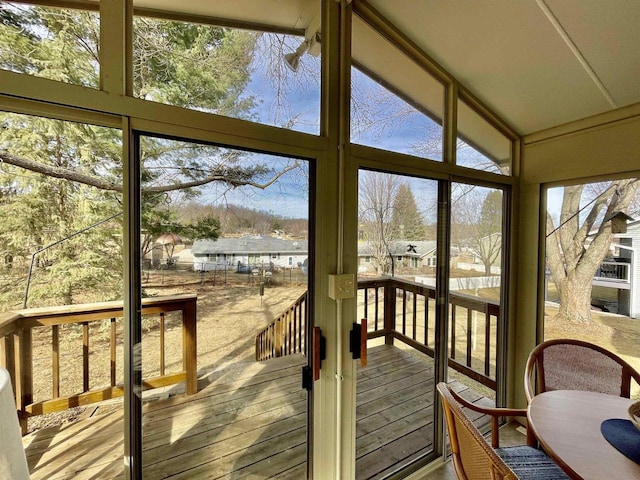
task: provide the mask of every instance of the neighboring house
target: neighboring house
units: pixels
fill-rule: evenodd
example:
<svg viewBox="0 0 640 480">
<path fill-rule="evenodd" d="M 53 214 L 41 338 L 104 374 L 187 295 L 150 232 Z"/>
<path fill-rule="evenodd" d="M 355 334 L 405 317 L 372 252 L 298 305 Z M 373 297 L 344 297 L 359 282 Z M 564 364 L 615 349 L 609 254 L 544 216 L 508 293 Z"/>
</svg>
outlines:
<svg viewBox="0 0 640 480">
<path fill-rule="evenodd" d="M 233 266 L 239 269 L 244 267 L 255 268 L 273 267 L 286 268 L 294 268 L 301 267 L 307 263 L 308 253 L 307 240 L 291 240 L 268 236 L 259 236 L 245 236 L 237 238 L 218 238 L 217 240 L 201 239 L 194 241 L 191 251 L 193 258 L 193 267 L 195 271 L 211 271 L 219 268 Z"/>
<path fill-rule="evenodd" d="M 496 232 L 472 242 L 472 246 L 468 245 L 462 249 L 455 267 L 464 270 L 472 270 L 480 272 L 486 272 L 485 260 L 489 263 L 491 274 L 498 275 L 501 273 L 502 252 L 502 233 Z"/>
<path fill-rule="evenodd" d="M 395 265 L 412 268 L 427 267 L 436 267 L 436 241 L 393 240 L 389 244 L 389 254 L 393 256 Z M 375 259 L 375 245 L 366 241 L 360 241 L 358 244 L 358 271 L 363 273 L 376 270 Z"/>
<path fill-rule="evenodd" d="M 593 285 L 597 286 L 613 288 L 617 289 L 617 305 L 614 312 L 634 318 L 640 318 L 640 262 L 637 254 L 640 250 L 640 220 L 626 223 L 626 232 L 616 233 L 614 242 L 611 246 L 611 255 L 605 259 L 594 275 Z M 597 299 L 592 303 L 597 304 Z M 609 307 L 604 303 L 605 308 Z"/>
<path fill-rule="evenodd" d="M 396 267 L 420 268 L 425 267 L 436 267 L 437 254 L 436 249 L 437 245 L 436 241 L 393 240 L 389 244 L 389 255 L 393 256 Z M 468 248 L 462 248 L 452 245 L 450 251 L 452 267 L 467 270 L 474 270 L 484 273 L 484 267 L 480 257 Z M 361 240 L 358 244 L 358 270 L 361 273 L 376 271 L 375 252 L 376 248 L 374 244 Z M 496 259 L 491 266 L 491 273 L 496 275 L 500 274 L 501 254 Z M 500 234 L 495 234 L 484 239 L 494 242 L 496 237 L 501 240 Z"/>
</svg>

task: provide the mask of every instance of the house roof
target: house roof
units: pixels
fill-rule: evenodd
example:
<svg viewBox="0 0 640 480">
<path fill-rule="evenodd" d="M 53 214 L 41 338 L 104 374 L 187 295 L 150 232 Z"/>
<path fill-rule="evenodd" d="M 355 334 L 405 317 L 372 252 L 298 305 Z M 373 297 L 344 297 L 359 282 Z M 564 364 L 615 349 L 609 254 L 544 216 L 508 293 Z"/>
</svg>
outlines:
<svg viewBox="0 0 640 480">
<path fill-rule="evenodd" d="M 284 239 L 268 236 L 245 236 L 238 238 L 219 238 L 215 240 L 205 239 L 201 239 L 194 241 L 192 248 L 193 255 L 220 254 L 233 254 L 240 255 L 252 253 L 274 254 L 277 253 L 283 254 L 306 255 L 308 252 L 307 240 L 294 240 Z"/>
<path fill-rule="evenodd" d="M 437 241 L 425 241 L 403 240 L 394 240 L 389 243 L 389 249 L 394 256 L 409 256 L 419 258 L 423 257 L 434 252 L 437 245 Z M 363 241 L 358 243 L 358 256 L 367 256 L 372 255 L 374 247 L 370 242 Z M 414 247 L 411 249 L 408 247 L 410 246 Z"/>
</svg>

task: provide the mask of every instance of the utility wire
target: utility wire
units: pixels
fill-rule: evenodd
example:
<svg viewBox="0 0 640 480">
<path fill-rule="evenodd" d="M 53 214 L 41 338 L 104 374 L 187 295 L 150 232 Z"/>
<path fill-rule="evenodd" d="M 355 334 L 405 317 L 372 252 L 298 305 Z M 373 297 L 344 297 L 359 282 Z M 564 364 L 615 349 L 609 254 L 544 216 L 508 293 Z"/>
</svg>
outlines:
<svg viewBox="0 0 640 480">
<path fill-rule="evenodd" d="M 546 239 L 550 236 L 575 217 L 575 216 L 580 214 L 582 211 L 602 196 L 600 194 L 593 199 L 582 207 L 556 228 L 545 236 Z M 616 188 L 616 194 L 618 194 L 618 190 Z M 618 186 L 617 184 L 616 187 Z"/>
</svg>

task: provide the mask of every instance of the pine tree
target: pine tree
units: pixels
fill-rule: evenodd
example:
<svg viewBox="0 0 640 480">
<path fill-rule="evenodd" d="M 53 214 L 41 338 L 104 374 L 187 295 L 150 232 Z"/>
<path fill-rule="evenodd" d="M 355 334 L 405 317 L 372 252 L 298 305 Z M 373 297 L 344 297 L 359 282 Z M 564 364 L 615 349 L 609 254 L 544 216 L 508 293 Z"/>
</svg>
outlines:
<svg viewBox="0 0 640 480">
<path fill-rule="evenodd" d="M 397 232 L 398 239 L 406 240 L 419 241 L 425 239 L 425 228 L 424 221 L 420 213 L 411 187 L 406 183 L 402 183 L 398 188 L 396 196 L 393 204 L 392 217 L 392 223 L 393 227 Z"/>
<path fill-rule="evenodd" d="M 2 272 L 12 277 L 2 283 L 3 309 L 21 304 L 22 287 L 32 253 L 59 240 L 63 242 L 38 254 L 36 260 L 38 274 L 33 280 L 30 306 L 121 298 L 122 178 L 122 133 L 116 129 L 23 115 L 0 113 L 0 222 L 3 226 L 0 238 L 3 258 L 13 258 L 12 269 Z M 245 93 L 257 36 L 247 31 L 136 17 L 135 21 L 134 58 L 134 94 L 141 98 L 248 119 L 252 118 L 255 105 L 253 98 Z M 273 172 L 268 165 L 245 165 L 242 152 L 165 139 L 142 137 L 141 148 L 143 200 L 142 227 L 146 232 L 165 233 L 169 229 L 194 236 L 216 237 L 220 227 L 215 218 L 182 223 L 174 219 L 165 202 L 175 196 L 190 198 L 211 182 L 222 182 L 231 187 L 246 185 L 265 186 L 282 172 Z M 92 12 L 4 3 L 0 4 L 0 68 L 93 88 L 99 86 L 99 16 Z M 112 219 L 78 236 L 72 235 L 97 221 Z"/>
</svg>

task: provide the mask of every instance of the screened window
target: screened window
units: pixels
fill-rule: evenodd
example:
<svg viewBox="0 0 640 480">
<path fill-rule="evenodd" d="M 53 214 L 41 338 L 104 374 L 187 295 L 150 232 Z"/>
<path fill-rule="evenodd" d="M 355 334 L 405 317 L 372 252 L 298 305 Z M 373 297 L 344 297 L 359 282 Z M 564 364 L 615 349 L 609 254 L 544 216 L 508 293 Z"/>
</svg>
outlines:
<svg viewBox="0 0 640 480">
<path fill-rule="evenodd" d="M 546 189 L 546 254 L 544 286 L 544 327 L 544 340 L 567 338 L 585 340 L 599 345 L 622 356 L 636 369 L 640 369 L 640 353 L 636 347 L 639 332 L 640 298 L 637 285 L 638 243 L 640 227 L 639 217 L 640 209 L 637 202 L 640 179 L 631 177 L 611 181 L 563 186 Z M 640 389 L 632 382 L 632 397 L 640 395 Z"/>
<path fill-rule="evenodd" d="M 11 71 L 87 87 L 99 88 L 99 44 L 100 18 L 98 12 L 60 8 L 34 6 L 10 2 L 0 2 L 0 68 Z"/>
<path fill-rule="evenodd" d="M 511 174 L 511 141 L 480 115 L 470 106 L 462 100 L 458 100 L 458 121 L 457 164 L 466 167 L 507 175 Z"/>
<path fill-rule="evenodd" d="M 319 35 L 309 33 L 309 38 L 280 34 L 143 17 L 135 17 L 134 22 L 134 96 L 143 99 L 315 134 L 319 133 L 320 78 Z M 290 64 L 293 60 L 287 55 L 297 51 L 301 52 L 293 69 Z"/>
<path fill-rule="evenodd" d="M 351 112 L 351 142 L 397 152 L 409 154 L 442 162 L 442 125 L 444 98 L 444 86 L 357 16 L 353 18 L 352 54 L 353 58 Z"/>
</svg>

